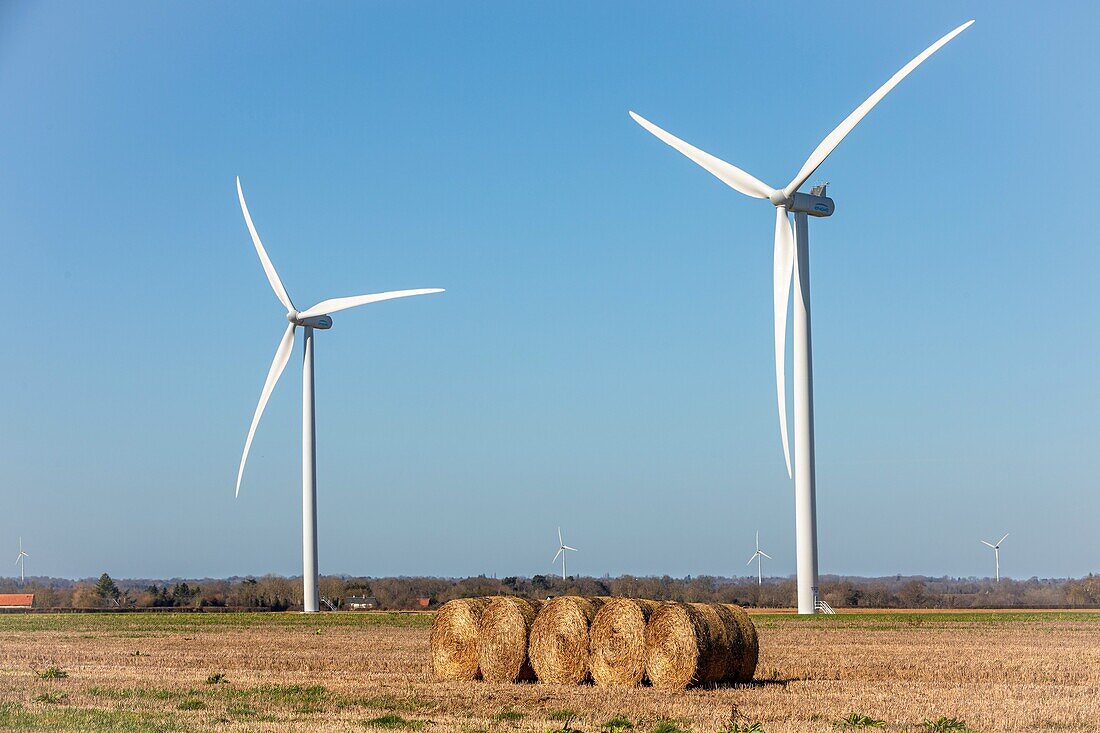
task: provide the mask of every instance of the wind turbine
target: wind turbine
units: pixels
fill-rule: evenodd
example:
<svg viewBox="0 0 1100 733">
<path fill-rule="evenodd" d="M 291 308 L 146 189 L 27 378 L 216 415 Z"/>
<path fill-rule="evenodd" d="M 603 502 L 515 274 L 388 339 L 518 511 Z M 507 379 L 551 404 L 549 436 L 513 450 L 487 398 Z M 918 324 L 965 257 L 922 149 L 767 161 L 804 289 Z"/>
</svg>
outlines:
<svg viewBox="0 0 1100 733">
<path fill-rule="evenodd" d="M 24 561 L 29 555 L 22 549 L 21 537 L 19 537 L 19 551 L 15 563 L 20 566 L 20 585 L 22 586 L 25 582 Z"/>
<path fill-rule="evenodd" d="M 980 541 L 987 546 L 993 549 L 995 554 L 995 561 L 996 573 L 995 578 L 996 582 L 999 582 L 999 549 L 1004 540 L 1009 536 L 1007 532 L 1003 537 L 994 544 L 981 540 Z"/>
<path fill-rule="evenodd" d="M 799 614 L 812 614 L 816 611 L 818 589 L 812 365 L 810 310 L 808 216 L 829 217 L 834 211 L 834 202 L 826 196 L 826 185 L 815 186 L 809 195 L 798 190 L 851 131 L 878 102 L 919 65 L 974 22 L 970 20 L 949 32 L 904 66 L 847 117 L 818 145 L 789 184 L 780 189 L 774 189 L 746 172 L 679 139 L 631 111 L 630 116 L 645 129 L 702 167 L 730 187 L 750 197 L 768 200 L 775 208 L 775 226 L 773 268 L 774 342 L 780 436 L 789 478 L 792 474 L 787 432 L 785 370 L 786 325 L 792 279 L 794 284 L 794 387 L 796 540 Z M 790 213 L 794 213 L 794 231 L 791 226 Z"/>
<path fill-rule="evenodd" d="M 761 550 L 759 540 L 759 533 L 757 530 L 756 535 L 756 553 L 750 558 L 746 564 L 750 565 L 754 559 L 757 561 L 758 569 L 758 585 L 762 585 L 762 569 L 761 564 L 763 558 L 774 559 Z"/>
<path fill-rule="evenodd" d="M 577 549 L 564 544 L 560 527 L 558 528 L 559 548 L 552 561 L 555 562 L 561 556 L 563 565 L 562 572 L 562 579 L 567 580 L 566 565 L 566 555 L 567 551 L 578 551 Z"/>
<path fill-rule="evenodd" d="M 296 328 L 302 327 L 304 339 L 303 360 L 303 433 L 302 444 L 303 476 L 303 607 L 305 612 L 319 612 L 317 545 L 315 413 L 314 406 L 314 329 L 325 330 L 332 328 L 331 314 L 354 307 L 396 298 L 444 292 L 440 289 L 419 289 L 395 291 L 325 300 L 301 312 L 296 310 L 262 244 L 249 212 L 238 176 L 236 183 L 238 197 L 245 221 L 266 276 L 280 303 L 287 309 L 286 318 L 289 323 L 278 346 L 261 394 L 246 440 L 238 472 L 235 495 L 238 497 L 245 466 L 257 426 L 273 390 L 288 362 L 293 348 Z"/>
</svg>

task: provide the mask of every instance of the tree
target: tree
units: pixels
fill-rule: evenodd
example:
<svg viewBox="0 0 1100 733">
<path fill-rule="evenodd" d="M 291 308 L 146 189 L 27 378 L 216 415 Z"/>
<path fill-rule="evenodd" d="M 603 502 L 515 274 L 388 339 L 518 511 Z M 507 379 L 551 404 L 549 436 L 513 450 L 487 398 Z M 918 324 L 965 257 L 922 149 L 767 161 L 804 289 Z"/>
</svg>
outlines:
<svg viewBox="0 0 1100 733">
<path fill-rule="evenodd" d="M 919 608 L 923 606 L 925 602 L 925 585 L 920 579 L 913 579 L 903 585 L 898 594 L 902 606 L 906 608 Z"/>
<path fill-rule="evenodd" d="M 98 595 L 95 586 L 84 584 L 80 584 L 73 590 L 71 605 L 75 608 L 94 608 L 102 606 L 103 602 L 102 597 Z"/>
<path fill-rule="evenodd" d="M 106 573 L 102 573 L 94 588 L 96 595 L 104 601 L 117 601 L 122 593 L 113 579 Z"/>
</svg>

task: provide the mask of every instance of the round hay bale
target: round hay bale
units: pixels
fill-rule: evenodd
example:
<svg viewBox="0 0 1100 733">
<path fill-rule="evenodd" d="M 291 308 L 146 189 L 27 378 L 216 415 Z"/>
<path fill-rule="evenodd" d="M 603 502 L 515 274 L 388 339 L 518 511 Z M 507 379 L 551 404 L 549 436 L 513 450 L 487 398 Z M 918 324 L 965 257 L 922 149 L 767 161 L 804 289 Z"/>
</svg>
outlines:
<svg viewBox="0 0 1100 733">
<path fill-rule="evenodd" d="M 590 624 L 606 598 L 596 597 L 560 596 L 543 604 L 531 628 L 528 654 L 532 668 L 540 682 L 552 684 L 580 684 L 588 677 L 589 637 Z"/>
<path fill-rule="evenodd" d="M 740 667 L 730 679 L 737 682 L 749 682 L 753 680 L 759 657 L 759 641 L 755 627 L 750 617 L 742 607 L 731 604 L 724 605 L 734 617 L 741 631 L 743 649 Z"/>
<path fill-rule="evenodd" d="M 644 677 L 646 657 L 645 634 L 647 622 L 659 603 L 653 600 L 621 598 L 614 598 L 604 602 L 592 621 L 589 631 L 589 668 L 593 681 L 599 686 L 634 686 L 640 683 Z"/>
<path fill-rule="evenodd" d="M 682 689 L 690 685 L 717 683 L 728 679 L 732 671 L 740 671 L 743 644 L 741 631 L 733 613 L 719 604 L 688 604 L 671 602 L 663 604 L 652 614 L 646 629 L 646 673 L 653 686 L 664 689 Z"/>
<path fill-rule="evenodd" d="M 436 676 L 442 680 L 463 681 L 480 679 L 478 652 L 479 625 L 484 610 L 490 602 L 490 598 L 465 598 L 448 601 L 437 612 L 432 623 L 430 638 L 431 657 Z"/>
<path fill-rule="evenodd" d="M 528 658 L 528 646 L 531 627 L 542 602 L 511 596 L 492 597 L 482 614 L 479 629 L 478 645 L 479 665 L 483 679 L 492 682 L 512 682 L 533 680 L 535 676 Z"/>
</svg>

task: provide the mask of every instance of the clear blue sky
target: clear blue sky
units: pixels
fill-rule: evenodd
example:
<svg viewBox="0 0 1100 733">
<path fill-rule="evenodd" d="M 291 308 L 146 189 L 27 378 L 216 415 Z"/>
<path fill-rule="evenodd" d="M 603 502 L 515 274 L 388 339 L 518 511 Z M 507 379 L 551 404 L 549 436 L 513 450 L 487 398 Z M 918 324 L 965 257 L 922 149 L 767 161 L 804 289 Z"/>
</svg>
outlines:
<svg viewBox="0 0 1100 733">
<path fill-rule="evenodd" d="M 1011 577 L 1079 575 L 1100 569 L 1100 517 L 1098 241 L 1091 218 L 1100 105 L 1095 3 L 847 3 L 776 8 L 760 4 L 270 3 L 4 3 L 0 8 L 0 289 L 7 314 L 0 349 L 0 550 L 14 558 L 22 534 L 32 574 L 161 576 L 300 573 L 300 356 L 294 357 L 260 427 L 239 500 L 232 497 L 237 464 L 250 417 L 285 319 L 263 276 L 238 208 L 232 179 L 240 174 L 259 230 L 295 302 L 388 289 L 444 286 L 448 293 L 339 313 L 317 344 L 321 567 L 323 573 L 466 575 L 547 573 L 561 523 L 579 574 L 741 574 L 758 527 L 776 574 L 793 573 L 793 494 L 777 440 L 771 336 L 771 208 L 728 189 L 631 122 L 629 108 L 774 185 L 785 184 L 819 140 L 889 75 L 943 33 L 971 17 L 978 22 L 903 82 L 853 133 L 813 178 L 831 180 L 838 213 L 812 226 L 821 572 L 991 575 L 993 554 L 977 542 L 1010 532 L 1001 563 Z"/>
</svg>

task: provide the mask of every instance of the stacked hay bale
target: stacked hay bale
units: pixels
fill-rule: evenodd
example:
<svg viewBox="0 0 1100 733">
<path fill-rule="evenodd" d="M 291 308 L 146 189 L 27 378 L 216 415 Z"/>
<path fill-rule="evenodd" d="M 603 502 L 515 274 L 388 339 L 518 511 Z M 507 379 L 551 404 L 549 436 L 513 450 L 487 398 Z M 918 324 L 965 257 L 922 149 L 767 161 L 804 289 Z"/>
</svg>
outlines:
<svg viewBox="0 0 1100 733">
<path fill-rule="evenodd" d="M 652 614 L 646 628 L 646 675 L 653 686 L 665 689 L 682 689 L 688 686 L 740 681 L 748 671 L 748 657 L 753 657 L 752 666 L 755 670 L 755 653 L 750 653 L 750 646 L 755 647 L 738 618 L 737 607 L 732 605 L 667 602 L 661 605 Z"/>
<path fill-rule="evenodd" d="M 432 662 L 437 676 L 445 680 L 485 680 L 495 682 L 519 682 L 537 679 L 551 684 L 578 684 L 590 679 L 600 686 L 634 686 L 646 679 L 656 688 L 682 689 L 688 686 L 751 681 L 758 662 L 758 640 L 753 623 L 743 608 L 730 604 L 659 602 L 641 599 L 564 596 L 544 603 L 511 596 L 498 597 L 456 600 L 443 605 L 433 621 L 431 636 Z"/>
<path fill-rule="evenodd" d="M 589 677 L 590 625 L 607 598 L 599 597 L 562 596 L 546 602 L 538 613 L 531 630 L 528 656 L 534 671 L 539 681 L 552 684 L 580 684 Z"/>
<path fill-rule="evenodd" d="M 491 599 L 487 598 L 465 598 L 450 601 L 442 606 L 434 617 L 431 630 L 430 643 L 433 667 L 438 679 L 454 681 L 469 681 L 481 678 L 479 662 L 478 643 L 480 620 Z"/>
<path fill-rule="evenodd" d="M 644 675 L 646 658 L 645 629 L 651 615 L 660 604 L 656 601 L 641 599 L 615 598 L 604 603 L 594 618 L 590 628 L 590 644 L 589 667 L 594 682 L 601 686 L 634 686 L 641 683 Z"/>
<path fill-rule="evenodd" d="M 483 679 L 492 682 L 516 682 L 534 680 L 535 675 L 528 656 L 528 647 L 531 628 L 543 603 L 512 596 L 499 596 L 491 599 L 482 614 L 479 627 L 478 651 L 480 668 Z"/>
</svg>

